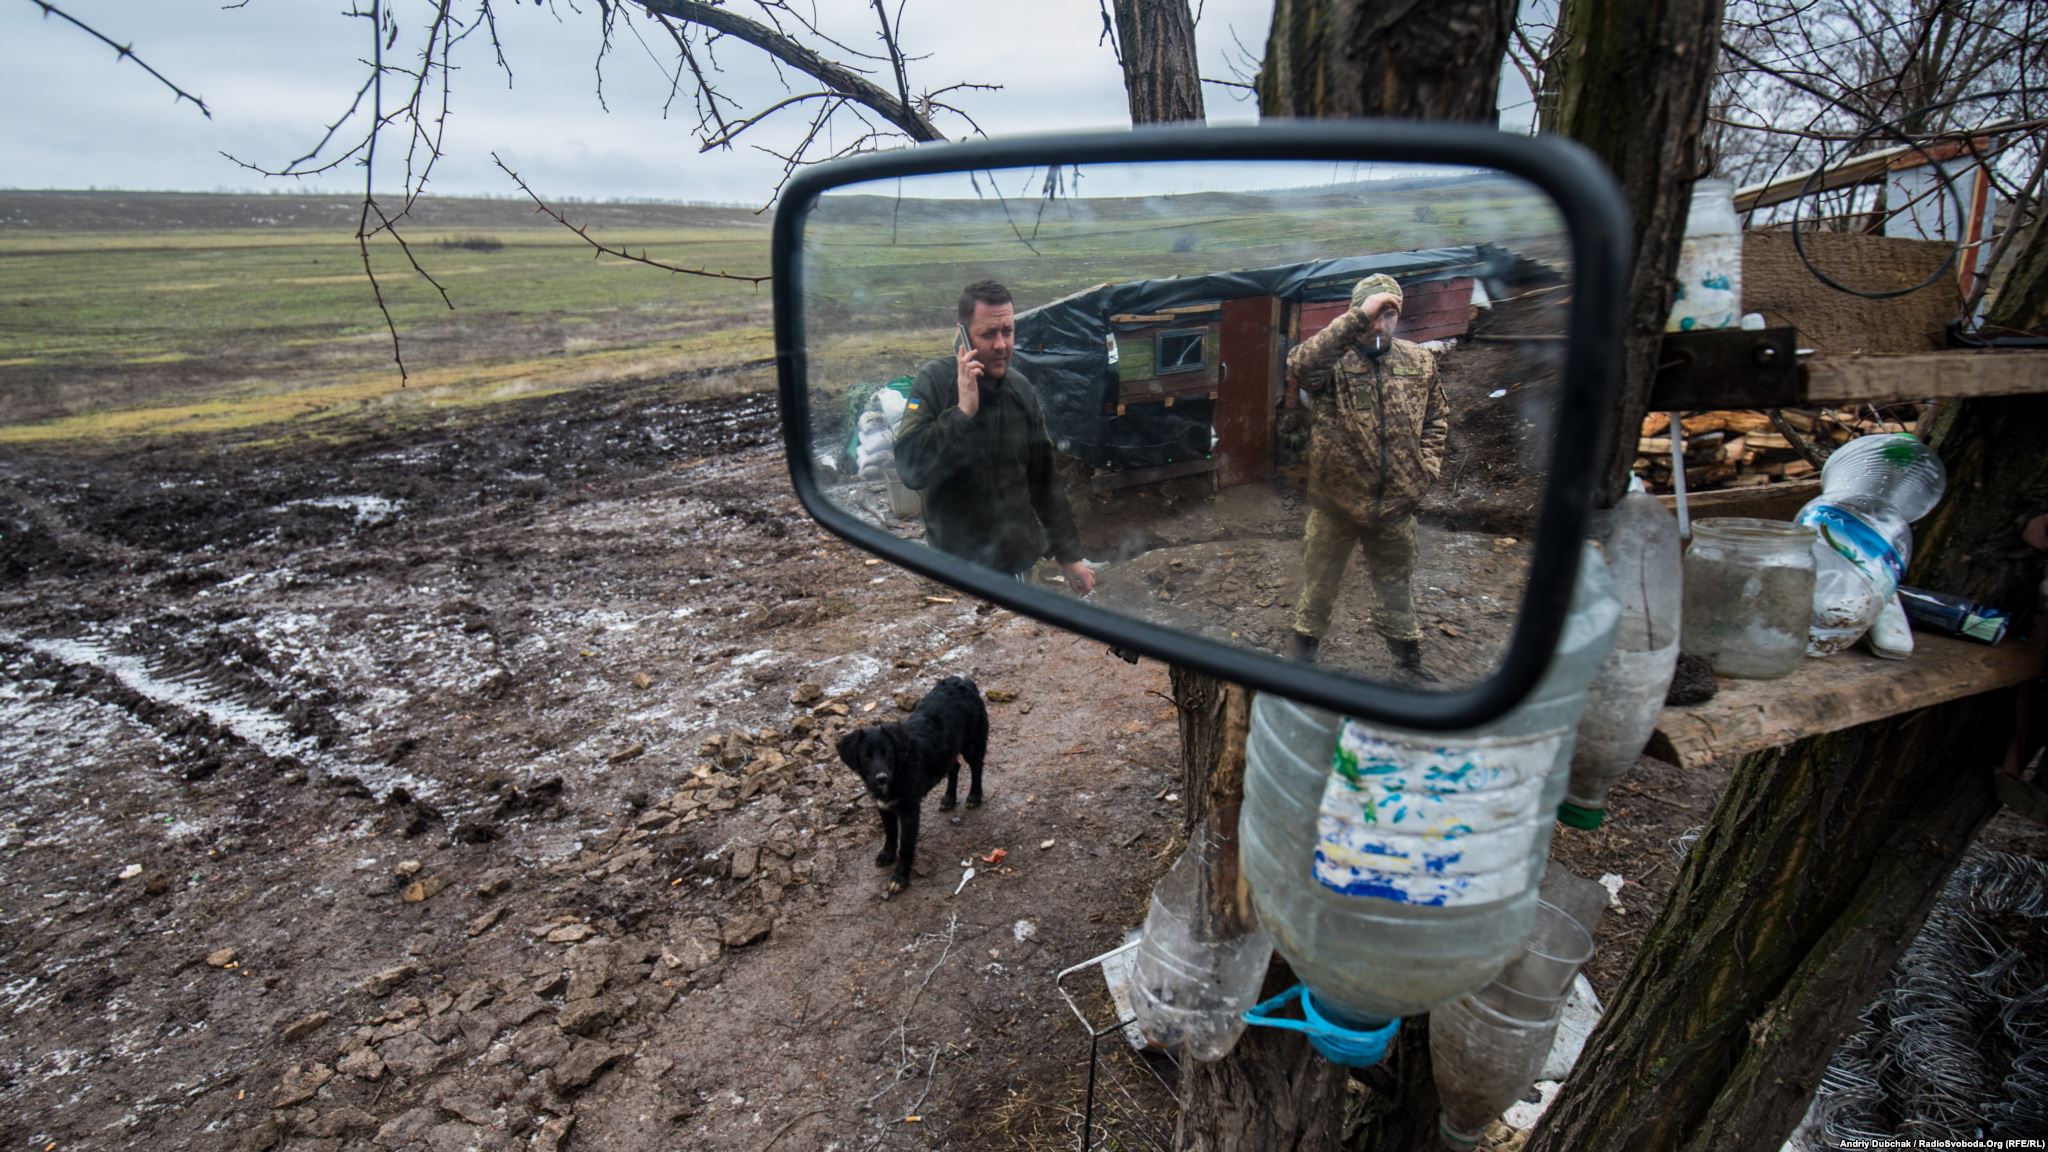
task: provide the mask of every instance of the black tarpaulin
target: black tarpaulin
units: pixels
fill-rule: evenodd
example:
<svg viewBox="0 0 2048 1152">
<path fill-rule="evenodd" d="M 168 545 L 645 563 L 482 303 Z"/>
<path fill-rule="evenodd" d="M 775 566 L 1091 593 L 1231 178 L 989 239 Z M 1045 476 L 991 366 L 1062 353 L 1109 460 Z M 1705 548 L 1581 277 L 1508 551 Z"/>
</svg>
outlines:
<svg viewBox="0 0 2048 1152">
<path fill-rule="evenodd" d="M 1103 470 L 1135 468 L 1206 456 L 1209 448 L 1211 403 L 1131 404 L 1122 416 L 1112 415 L 1118 391 L 1116 369 L 1108 362 L 1109 338 L 1119 327 L 1110 318 L 1250 297 L 1275 297 L 1292 301 L 1345 300 L 1358 280 L 1378 272 L 1391 275 L 1407 284 L 1468 274 L 1485 279 L 1507 278 L 1522 258 L 1492 246 L 1476 245 L 1330 259 L 1265 268 L 1103 284 L 1021 313 L 1016 320 L 1016 360 L 1036 388 L 1056 448 Z"/>
</svg>

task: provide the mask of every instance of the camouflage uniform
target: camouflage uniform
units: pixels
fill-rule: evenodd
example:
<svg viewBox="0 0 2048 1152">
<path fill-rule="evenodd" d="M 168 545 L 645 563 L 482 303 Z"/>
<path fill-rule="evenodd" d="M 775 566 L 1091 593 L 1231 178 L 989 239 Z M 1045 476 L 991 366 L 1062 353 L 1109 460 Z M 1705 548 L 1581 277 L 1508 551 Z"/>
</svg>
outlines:
<svg viewBox="0 0 2048 1152">
<path fill-rule="evenodd" d="M 1354 308 L 1288 354 L 1288 374 L 1300 389 L 1317 399 L 1309 456 L 1311 510 L 1304 539 L 1304 587 L 1296 609 L 1295 632 L 1318 639 L 1328 627 L 1342 579 L 1354 545 L 1365 553 L 1374 602 L 1373 627 L 1390 641 L 1418 641 L 1421 635 L 1413 610 L 1411 575 L 1416 553 L 1413 512 L 1440 473 L 1448 428 L 1447 403 L 1433 354 L 1408 340 L 1392 339 L 1387 353 L 1375 360 L 1357 344 L 1368 335 L 1370 323 L 1355 305 L 1375 291 L 1401 292 L 1391 277 L 1375 276 L 1362 281 L 1354 295 Z"/>
</svg>

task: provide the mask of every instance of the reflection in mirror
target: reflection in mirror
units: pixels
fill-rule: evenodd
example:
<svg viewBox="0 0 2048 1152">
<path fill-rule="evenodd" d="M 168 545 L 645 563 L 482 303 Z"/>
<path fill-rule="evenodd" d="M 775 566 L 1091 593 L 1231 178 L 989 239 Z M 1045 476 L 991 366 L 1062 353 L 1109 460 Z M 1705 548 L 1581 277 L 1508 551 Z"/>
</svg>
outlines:
<svg viewBox="0 0 2048 1152">
<path fill-rule="evenodd" d="M 825 497 L 879 528 L 1133 617 L 1376 680 L 1445 690 L 1481 681 L 1498 667 L 1517 613 L 1546 472 L 1572 276 L 1570 246 L 1557 208 L 1536 187 L 1496 171 L 1413 165 L 1237 162 L 1112 165 L 957 173 L 843 187 L 822 196 L 805 222 L 800 260 L 812 451 Z"/>
</svg>

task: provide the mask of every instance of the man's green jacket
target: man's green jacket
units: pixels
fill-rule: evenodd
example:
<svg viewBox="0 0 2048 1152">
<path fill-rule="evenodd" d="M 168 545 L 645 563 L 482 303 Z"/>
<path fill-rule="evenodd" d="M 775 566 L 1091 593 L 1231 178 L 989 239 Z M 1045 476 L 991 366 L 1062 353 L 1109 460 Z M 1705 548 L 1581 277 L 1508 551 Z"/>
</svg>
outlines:
<svg viewBox="0 0 2048 1152">
<path fill-rule="evenodd" d="M 1070 507 L 1054 473 L 1052 447 L 1035 393 L 1027 379 L 1013 364 L 1001 382 L 981 381 L 979 410 L 972 419 L 958 410 L 957 361 L 944 357 L 927 362 L 916 375 L 896 439 L 895 462 L 902 483 L 921 492 L 928 542 L 937 549 L 1010 574 L 1020 573 L 1049 551 L 1063 565 L 1083 558 Z"/>
</svg>

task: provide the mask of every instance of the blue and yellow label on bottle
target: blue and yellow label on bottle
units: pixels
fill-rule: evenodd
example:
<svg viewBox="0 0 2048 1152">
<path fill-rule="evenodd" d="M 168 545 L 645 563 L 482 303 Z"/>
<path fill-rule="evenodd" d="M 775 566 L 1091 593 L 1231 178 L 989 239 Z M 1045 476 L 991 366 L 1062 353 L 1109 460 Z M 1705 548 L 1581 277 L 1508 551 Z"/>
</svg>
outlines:
<svg viewBox="0 0 2048 1152">
<path fill-rule="evenodd" d="M 1570 729 L 1556 728 L 1518 736 L 1467 737 L 1456 740 L 1376 729 L 1348 718 L 1342 728 L 1319 808 L 1312 876 L 1318 884 L 1339 894 L 1413 905 L 1445 907 L 1499 902 L 1525 892 L 1533 874 L 1529 861 L 1554 811 L 1542 804 L 1542 793 Z"/>
<path fill-rule="evenodd" d="M 1817 504 L 1802 511 L 1795 522 L 1815 527 L 1825 542 L 1866 576 L 1878 590 L 1880 599 L 1890 598 L 1903 577 L 1903 559 L 1882 533 L 1854 513 L 1831 504 Z"/>
</svg>

